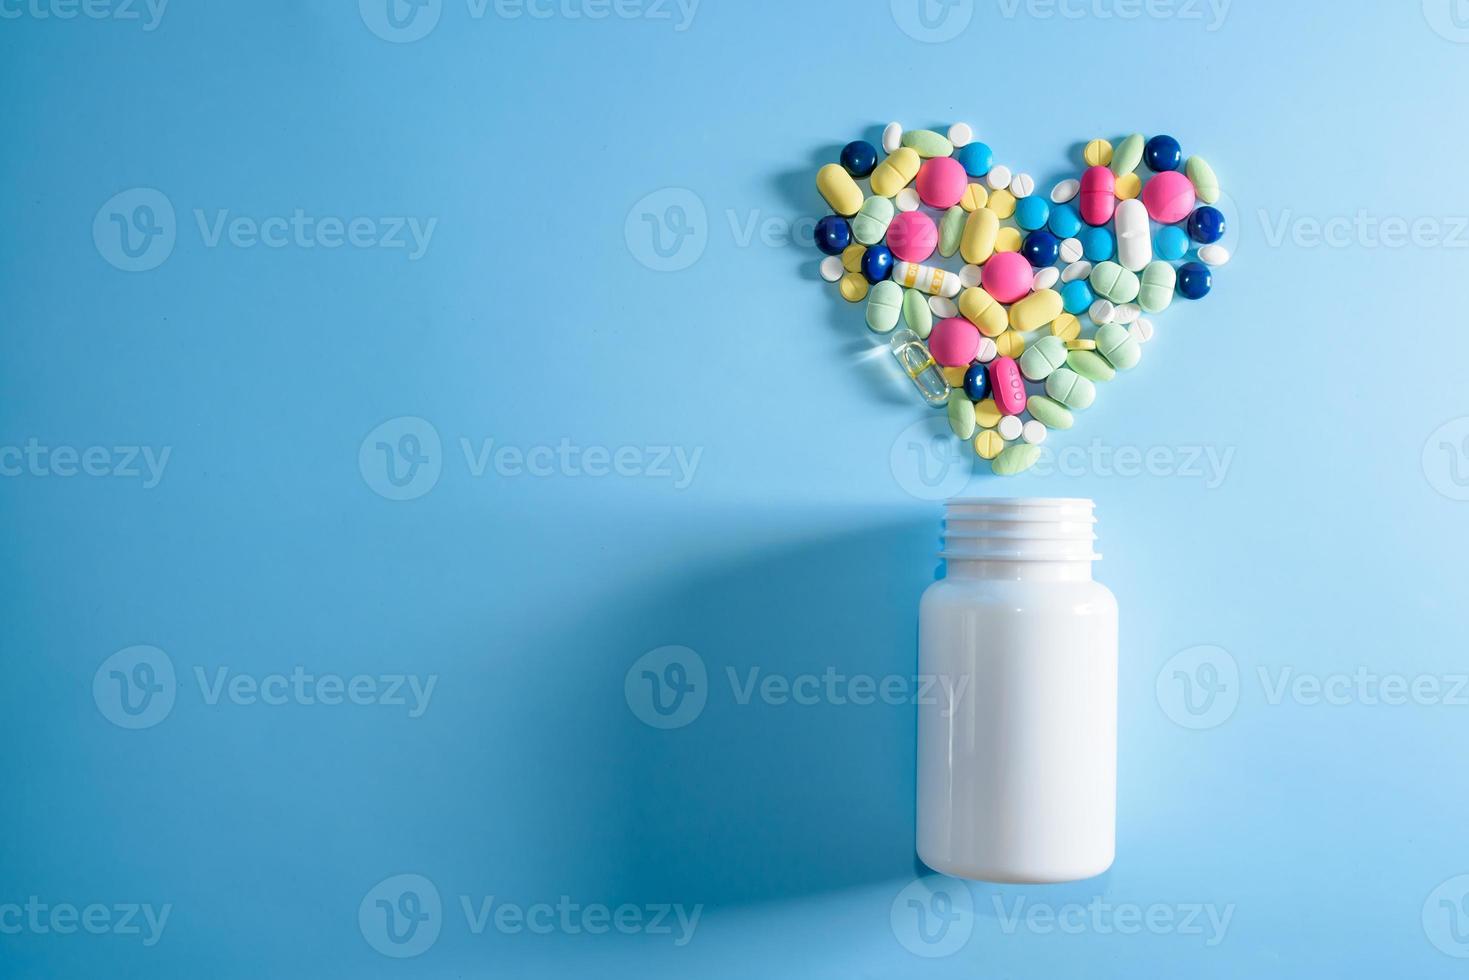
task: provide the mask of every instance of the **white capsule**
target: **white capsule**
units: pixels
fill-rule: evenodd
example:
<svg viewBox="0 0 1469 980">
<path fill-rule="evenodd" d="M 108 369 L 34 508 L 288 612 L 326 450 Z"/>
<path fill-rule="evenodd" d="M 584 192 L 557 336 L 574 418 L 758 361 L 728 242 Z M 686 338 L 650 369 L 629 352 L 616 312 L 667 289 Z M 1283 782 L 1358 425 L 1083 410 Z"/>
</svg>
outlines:
<svg viewBox="0 0 1469 980">
<path fill-rule="evenodd" d="M 1038 445 L 1045 442 L 1047 435 L 1047 430 L 1044 424 L 1034 418 L 1025 422 L 1022 428 L 1022 437 L 1025 442 L 1034 445 Z"/>
<path fill-rule="evenodd" d="M 994 360 L 998 354 L 996 341 L 988 337 L 982 337 L 980 343 L 976 356 L 978 362 L 987 364 Z"/>
<path fill-rule="evenodd" d="M 960 292 L 960 284 L 956 274 L 947 270 L 921 264 L 899 261 L 894 265 L 891 279 L 903 287 L 916 289 L 929 295 L 935 295 L 952 298 Z"/>
<path fill-rule="evenodd" d="M 1216 244 L 1203 245 L 1198 250 L 1198 259 L 1209 266 L 1224 266 L 1231 257 L 1229 252 L 1224 246 Z"/>
<path fill-rule="evenodd" d="M 1023 431 L 1023 423 L 1017 416 L 1007 415 L 1001 418 L 997 426 L 997 430 L 1002 438 L 1008 441 L 1012 441 L 1020 437 Z"/>
<path fill-rule="evenodd" d="M 1011 193 L 1018 199 L 1027 197 L 1034 193 L 1035 187 L 1035 180 L 1028 174 L 1023 172 L 1014 175 L 1009 186 Z"/>
<path fill-rule="evenodd" d="M 965 146 L 973 140 L 973 133 L 971 128 L 967 123 L 959 122 L 951 125 L 946 135 L 951 143 L 955 148 Z"/>
<path fill-rule="evenodd" d="M 1012 177 L 1010 169 L 1003 165 L 994 165 L 985 177 L 986 182 L 992 190 L 1007 189 Z"/>
<path fill-rule="evenodd" d="M 1106 299 L 1099 298 L 1093 302 L 1088 311 L 1089 316 L 1096 325 L 1101 326 L 1113 321 L 1115 314 L 1115 305 Z"/>
<path fill-rule="evenodd" d="M 899 191 L 895 197 L 895 203 L 898 210 L 902 212 L 909 212 L 917 210 L 920 206 L 921 200 L 916 189 L 910 186 Z"/>
<path fill-rule="evenodd" d="M 1059 205 L 1071 201 L 1078 195 L 1080 187 L 1079 181 L 1075 179 L 1067 179 L 1060 182 L 1052 189 L 1051 196 L 1052 202 Z"/>
<path fill-rule="evenodd" d="M 982 284 L 982 270 L 981 266 L 973 264 L 967 264 L 959 271 L 959 280 L 962 287 L 969 288 L 976 287 Z"/>
<path fill-rule="evenodd" d="M 845 271 L 841 258 L 837 256 L 827 256 L 820 262 L 820 273 L 823 279 L 829 282 L 836 282 L 841 279 Z"/>
<path fill-rule="evenodd" d="M 1033 277 L 1033 290 L 1039 291 L 1051 288 L 1056 285 L 1061 271 L 1053 266 L 1039 269 Z"/>
<path fill-rule="evenodd" d="M 1120 201 L 1115 205 L 1114 224 L 1116 234 L 1118 262 L 1126 269 L 1135 272 L 1141 272 L 1152 260 L 1151 232 L 1148 212 L 1142 201 L 1135 198 Z"/>
<path fill-rule="evenodd" d="M 1061 274 L 1061 281 L 1065 283 L 1088 278 L 1092 271 L 1092 262 L 1080 260 L 1067 265 Z"/>
<path fill-rule="evenodd" d="M 1154 325 L 1148 318 L 1139 318 L 1129 326 L 1129 333 L 1140 343 L 1145 343 L 1152 339 L 1154 335 Z"/>
<path fill-rule="evenodd" d="M 901 138 L 903 130 L 901 124 L 895 121 L 890 123 L 885 127 L 882 137 L 882 145 L 885 152 L 892 155 L 901 145 Z"/>
<path fill-rule="evenodd" d="M 928 304 L 933 314 L 942 319 L 946 319 L 958 316 L 958 309 L 953 300 L 943 296 L 936 295 L 929 297 Z"/>
<path fill-rule="evenodd" d="M 1140 307 L 1134 303 L 1126 303 L 1116 306 L 1114 314 L 1113 322 L 1125 325 L 1133 323 L 1140 317 L 1141 313 Z"/>
<path fill-rule="evenodd" d="M 1077 238 L 1067 238 L 1060 243 L 1059 253 L 1061 259 L 1069 264 L 1081 261 L 1084 255 L 1084 246 Z"/>
</svg>

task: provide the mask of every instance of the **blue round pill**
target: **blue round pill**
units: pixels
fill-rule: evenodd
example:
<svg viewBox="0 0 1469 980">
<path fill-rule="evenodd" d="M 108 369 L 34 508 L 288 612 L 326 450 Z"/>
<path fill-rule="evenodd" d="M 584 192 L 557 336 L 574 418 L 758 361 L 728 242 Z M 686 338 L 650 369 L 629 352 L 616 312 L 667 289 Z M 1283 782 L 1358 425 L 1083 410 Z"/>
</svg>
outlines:
<svg viewBox="0 0 1469 980">
<path fill-rule="evenodd" d="M 1086 280 L 1079 279 L 1063 284 L 1060 289 L 1060 293 L 1065 311 L 1074 315 L 1079 315 L 1086 311 L 1092 304 L 1095 298 L 1093 291 Z"/>
<path fill-rule="evenodd" d="M 842 150 L 840 156 L 840 163 L 853 178 L 864 178 L 869 176 L 876 167 L 878 160 L 877 149 L 871 144 L 862 140 L 856 140 L 847 144 Z"/>
<path fill-rule="evenodd" d="M 1106 227 L 1096 226 L 1083 229 L 1078 236 L 1082 244 L 1085 259 L 1092 262 L 1098 262 L 1110 260 L 1114 255 L 1115 243 L 1112 233 Z"/>
<path fill-rule="evenodd" d="M 1160 172 L 1178 170 L 1182 163 L 1182 154 L 1180 144 L 1173 137 L 1165 135 L 1157 135 L 1148 140 L 1144 147 L 1143 160 L 1151 171 Z"/>
<path fill-rule="evenodd" d="M 966 396 L 973 401 L 980 401 L 988 396 L 989 380 L 986 365 L 977 363 L 971 365 L 964 374 L 963 385 Z"/>
<path fill-rule="evenodd" d="M 1028 260 L 1032 267 L 1041 268 L 1054 265 L 1059 257 L 1059 240 L 1049 232 L 1044 230 L 1035 230 L 1026 236 L 1021 248 L 1022 255 Z"/>
<path fill-rule="evenodd" d="M 1022 229 L 1028 231 L 1034 231 L 1044 227 L 1047 223 L 1050 212 L 1049 204 L 1044 198 L 1033 195 L 1021 199 L 1017 202 L 1014 217 L 1016 224 Z"/>
<path fill-rule="evenodd" d="M 1179 267 L 1177 274 L 1177 291 L 1188 299 L 1201 299 L 1209 293 L 1212 287 L 1212 273 L 1208 266 L 1198 262 L 1189 262 Z"/>
<path fill-rule="evenodd" d="M 1075 207 L 1069 203 L 1052 207 L 1048 223 L 1049 230 L 1062 239 L 1075 237 L 1083 227 L 1083 223 Z"/>
<path fill-rule="evenodd" d="M 1154 250 L 1157 257 L 1164 260 L 1173 261 L 1180 259 L 1186 254 L 1190 246 L 1188 234 L 1181 227 L 1174 225 L 1161 227 L 1154 237 Z"/>
<path fill-rule="evenodd" d="M 869 282 L 874 284 L 887 279 L 891 276 L 894 263 L 894 256 L 888 247 L 881 245 L 870 246 L 864 253 L 861 262 L 861 266 L 863 274 Z"/>
<path fill-rule="evenodd" d="M 970 177 L 981 177 L 988 173 L 993 163 L 993 152 L 986 143 L 976 141 L 967 144 L 956 151 L 955 156 L 967 173 Z"/>
<path fill-rule="evenodd" d="M 814 236 L 817 247 L 827 255 L 839 255 L 852 243 L 852 235 L 849 223 L 845 218 L 837 215 L 827 215 L 819 220 L 815 227 Z"/>
<path fill-rule="evenodd" d="M 1218 241 L 1224 236 L 1226 228 L 1224 215 L 1217 208 L 1205 205 L 1198 208 L 1190 214 L 1187 225 L 1189 237 L 1202 244 L 1210 244 Z"/>
</svg>

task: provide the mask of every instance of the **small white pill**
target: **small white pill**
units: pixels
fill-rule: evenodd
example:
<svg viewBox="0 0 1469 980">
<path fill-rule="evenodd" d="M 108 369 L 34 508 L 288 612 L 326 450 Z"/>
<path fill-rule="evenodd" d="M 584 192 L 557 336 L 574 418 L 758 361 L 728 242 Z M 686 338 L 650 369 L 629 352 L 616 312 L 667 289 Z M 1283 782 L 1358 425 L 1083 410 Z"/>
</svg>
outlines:
<svg viewBox="0 0 1469 980">
<path fill-rule="evenodd" d="M 942 319 L 952 318 L 958 316 L 958 309 L 953 300 L 942 296 L 935 295 L 929 297 L 928 304 L 934 315 Z"/>
<path fill-rule="evenodd" d="M 1088 313 L 1093 322 L 1099 326 L 1112 322 L 1115 315 L 1115 305 L 1108 300 L 1098 298 L 1090 307 Z"/>
<path fill-rule="evenodd" d="M 1061 273 L 1061 281 L 1067 283 L 1089 277 L 1092 271 L 1092 263 L 1083 260 L 1071 262 Z"/>
<path fill-rule="evenodd" d="M 971 264 L 966 264 L 960 271 L 958 275 L 961 286 L 968 288 L 976 287 L 980 285 L 982 281 L 982 269 L 979 265 Z"/>
<path fill-rule="evenodd" d="M 1127 303 L 1116 306 L 1113 321 L 1117 323 L 1126 325 L 1134 322 L 1140 317 L 1141 313 L 1140 307 L 1133 303 Z"/>
<path fill-rule="evenodd" d="M 986 176 L 985 181 L 992 190 L 1007 189 L 1012 177 L 1010 169 L 1003 165 L 994 165 Z"/>
<path fill-rule="evenodd" d="M 1210 266 L 1223 266 L 1230 260 L 1230 253 L 1225 247 L 1217 244 L 1210 244 L 1198 248 L 1198 256 L 1199 260 Z"/>
<path fill-rule="evenodd" d="M 963 147 L 972 141 L 974 135 L 971 128 L 967 123 L 959 122 L 951 125 L 947 132 L 947 136 L 951 144 L 955 147 Z"/>
<path fill-rule="evenodd" d="M 1033 290 L 1040 290 L 1049 289 L 1056 285 L 1061 271 L 1052 266 L 1039 269 L 1033 277 Z"/>
<path fill-rule="evenodd" d="M 895 203 L 898 210 L 904 212 L 916 211 L 920 206 L 921 202 L 918 192 L 912 187 L 905 187 L 895 195 Z"/>
<path fill-rule="evenodd" d="M 1002 438 L 1008 441 L 1012 441 L 1020 437 L 1023 431 L 1023 423 L 1017 416 L 1007 415 L 1001 418 L 997 426 L 997 430 Z"/>
<path fill-rule="evenodd" d="M 1152 339 L 1154 335 L 1154 325 L 1148 318 L 1139 318 L 1129 326 L 1129 333 L 1140 343 L 1145 343 Z"/>
<path fill-rule="evenodd" d="M 889 123 L 883 131 L 882 142 L 883 149 L 889 154 L 895 152 L 901 144 L 902 128 L 901 124 L 895 121 Z"/>
<path fill-rule="evenodd" d="M 1035 192 L 1035 180 L 1028 174 L 1023 172 L 1014 175 L 1009 186 L 1011 193 L 1018 199 L 1027 197 Z"/>
<path fill-rule="evenodd" d="M 1079 181 L 1075 179 L 1067 179 L 1060 182 L 1052 189 L 1051 196 L 1052 202 L 1059 205 L 1071 201 L 1078 195 L 1080 187 Z"/>
<path fill-rule="evenodd" d="M 1074 263 L 1082 260 L 1085 253 L 1083 244 L 1077 238 L 1067 238 L 1060 243 L 1059 254 L 1063 262 Z"/>
<path fill-rule="evenodd" d="M 1025 442 L 1034 445 L 1045 443 L 1048 431 L 1044 424 L 1034 418 L 1025 422 L 1022 428 L 1022 437 Z"/>
<path fill-rule="evenodd" d="M 975 359 L 981 363 L 989 363 L 995 359 L 998 353 L 996 344 L 994 340 L 988 337 L 982 337 L 980 343 Z"/>
<path fill-rule="evenodd" d="M 840 280 L 845 272 L 841 258 L 837 256 L 827 256 L 820 262 L 820 273 L 823 279 L 829 282 L 836 282 Z"/>
</svg>

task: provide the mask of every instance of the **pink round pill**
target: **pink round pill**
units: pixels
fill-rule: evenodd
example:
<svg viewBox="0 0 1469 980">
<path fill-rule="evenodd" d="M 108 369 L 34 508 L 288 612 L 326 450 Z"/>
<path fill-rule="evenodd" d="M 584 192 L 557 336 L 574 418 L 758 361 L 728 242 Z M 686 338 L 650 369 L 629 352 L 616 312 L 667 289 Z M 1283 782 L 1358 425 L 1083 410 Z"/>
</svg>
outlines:
<svg viewBox="0 0 1469 980">
<path fill-rule="evenodd" d="M 959 203 L 967 189 L 968 177 L 963 165 L 954 157 L 934 157 L 923 163 L 916 176 L 916 188 L 922 202 L 930 207 L 945 210 Z"/>
<path fill-rule="evenodd" d="M 913 211 L 897 213 L 889 225 L 886 237 L 886 245 L 899 260 L 914 263 L 925 262 L 933 253 L 937 245 L 938 231 L 932 219 L 922 212 Z"/>
<path fill-rule="evenodd" d="M 1034 271 L 1028 260 L 1020 252 L 1000 252 L 995 254 L 982 266 L 982 280 L 984 289 L 999 303 L 1010 304 L 1031 293 L 1034 279 Z"/>
<path fill-rule="evenodd" d="M 1177 171 L 1164 171 L 1154 175 L 1143 188 L 1141 198 L 1152 220 L 1165 224 L 1172 224 L 1181 221 L 1189 215 L 1196 203 L 1196 194 L 1193 185 L 1186 175 Z"/>
<path fill-rule="evenodd" d="M 930 352 L 937 364 L 947 367 L 966 367 L 973 361 L 978 351 L 981 336 L 976 326 L 964 317 L 954 317 L 939 321 L 933 328 L 928 340 Z"/>
</svg>

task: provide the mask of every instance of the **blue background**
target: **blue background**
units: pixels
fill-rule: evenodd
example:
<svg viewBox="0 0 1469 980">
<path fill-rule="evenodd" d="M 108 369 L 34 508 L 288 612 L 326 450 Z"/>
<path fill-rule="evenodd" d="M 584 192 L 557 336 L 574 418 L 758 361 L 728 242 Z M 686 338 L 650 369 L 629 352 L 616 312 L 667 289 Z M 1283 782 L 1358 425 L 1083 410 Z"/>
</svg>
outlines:
<svg viewBox="0 0 1469 980">
<path fill-rule="evenodd" d="M 927 42 L 909 4 L 704 0 L 681 31 L 679 14 L 572 18 L 585 3 L 516 18 L 446 0 L 426 37 L 397 44 L 350 3 L 170 4 L 154 31 L 133 20 L 21 16 L 1 20 L 0 445 L 170 447 L 161 481 L 10 470 L 0 483 L 6 582 L 0 614 L 0 902 L 171 904 L 163 937 L 0 932 L 5 976 L 910 976 L 919 977 L 1452 975 L 1469 952 L 1468 918 L 1429 895 L 1464 896 L 1467 706 L 1268 696 L 1280 676 L 1463 673 L 1464 469 L 1434 430 L 1469 413 L 1460 361 L 1465 243 L 1381 248 L 1357 233 L 1335 247 L 1271 229 L 1339 217 L 1426 219 L 1453 238 L 1469 135 L 1443 113 L 1469 77 L 1469 53 L 1442 4 L 1234 2 L 1219 23 L 1203 5 L 1122 20 L 1105 0 L 1058 10 L 960 2 Z M 969 493 L 1094 496 L 1107 582 L 1123 608 L 1118 863 L 1104 878 L 1059 887 L 964 887 L 970 935 L 954 955 L 928 959 L 905 946 L 898 893 L 913 880 L 913 705 L 740 701 L 727 675 L 909 675 L 917 598 L 937 572 L 938 496 L 963 488 L 970 463 L 911 427 L 927 416 L 852 308 L 816 277 L 814 169 L 890 119 L 942 128 L 959 118 L 1044 188 L 1077 169 L 1079 140 L 1166 131 L 1211 159 L 1235 207 L 1234 256 L 1209 299 L 1165 312 L 1140 368 L 1114 383 L 1054 449 L 1094 447 L 1070 466 L 1003 482 L 976 469 Z M 471 931 L 458 899 L 556 903 L 704 905 L 694 937 Z M 194 214 L 265 217 L 437 218 L 428 249 L 210 246 Z M 437 677 L 421 717 L 398 705 L 209 703 L 195 671 L 261 678 L 300 666 L 310 674 Z M 413 960 L 376 953 L 357 907 L 381 880 L 423 874 L 443 898 L 439 939 Z M 707 707 L 684 728 L 643 724 L 623 681 L 639 656 L 670 643 L 690 648 L 707 669 Z M 109 656 L 140 643 L 161 649 L 177 673 L 172 711 L 140 731 L 116 726 L 92 680 Z M 1074 903 L 1231 910 L 1226 934 L 1005 925 L 1017 900 L 1059 912 Z M 155 269 L 127 273 L 92 224 L 111 197 L 156 188 L 176 210 L 176 246 Z M 472 468 L 462 446 L 629 447 L 627 476 Z M 1238 669 L 1228 715 L 1196 730 L 1172 690 L 1175 654 L 1215 644 Z M 418 441 L 427 492 L 395 501 L 376 442 L 399 447 L 427 421 L 440 447 Z M 700 454 L 687 487 L 655 471 L 663 446 Z M 1095 455 L 1128 447 L 1164 462 L 1128 476 Z M 1189 474 L 1188 453 L 1229 454 L 1220 480 Z M 659 222 L 679 266 L 663 272 L 649 231 Z"/>
</svg>

